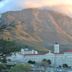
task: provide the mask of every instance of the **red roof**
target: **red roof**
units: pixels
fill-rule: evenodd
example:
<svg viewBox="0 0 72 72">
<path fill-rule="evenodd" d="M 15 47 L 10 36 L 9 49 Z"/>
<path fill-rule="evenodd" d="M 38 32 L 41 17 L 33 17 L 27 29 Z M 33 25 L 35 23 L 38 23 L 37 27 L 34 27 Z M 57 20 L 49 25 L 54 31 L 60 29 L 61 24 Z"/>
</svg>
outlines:
<svg viewBox="0 0 72 72">
<path fill-rule="evenodd" d="M 64 51 L 67 52 L 72 52 L 72 50 L 66 50 L 68 51 Z"/>
</svg>

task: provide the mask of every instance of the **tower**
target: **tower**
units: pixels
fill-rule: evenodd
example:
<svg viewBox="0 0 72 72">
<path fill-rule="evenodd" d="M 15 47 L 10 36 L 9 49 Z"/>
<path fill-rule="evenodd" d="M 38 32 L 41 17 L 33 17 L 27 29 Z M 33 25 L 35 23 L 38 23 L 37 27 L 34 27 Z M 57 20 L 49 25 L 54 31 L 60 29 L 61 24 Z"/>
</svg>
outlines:
<svg viewBox="0 0 72 72">
<path fill-rule="evenodd" d="M 56 43 L 54 45 L 54 53 L 59 53 L 59 45 L 60 44 Z"/>
</svg>

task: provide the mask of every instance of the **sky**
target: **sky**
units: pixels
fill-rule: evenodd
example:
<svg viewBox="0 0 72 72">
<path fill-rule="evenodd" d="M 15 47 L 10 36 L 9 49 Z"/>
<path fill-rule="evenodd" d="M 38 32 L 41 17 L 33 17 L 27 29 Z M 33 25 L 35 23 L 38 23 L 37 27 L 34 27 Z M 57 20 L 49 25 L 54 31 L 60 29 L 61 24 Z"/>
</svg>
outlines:
<svg viewBox="0 0 72 72">
<path fill-rule="evenodd" d="M 54 8 L 63 12 L 65 12 L 69 14 L 72 13 L 72 0 L 0 0 L 0 13 L 8 11 L 17 10 L 27 8 L 33 8 L 42 7 L 46 6 L 47 8 L 47 6 L 50 7 Z"/>
</svg>

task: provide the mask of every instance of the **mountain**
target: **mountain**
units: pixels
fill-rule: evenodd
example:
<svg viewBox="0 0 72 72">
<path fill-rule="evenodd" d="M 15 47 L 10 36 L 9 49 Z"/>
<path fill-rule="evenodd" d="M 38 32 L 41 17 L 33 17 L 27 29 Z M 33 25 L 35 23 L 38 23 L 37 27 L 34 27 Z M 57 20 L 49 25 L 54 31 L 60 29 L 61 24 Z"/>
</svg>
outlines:
<svg viewBox="0 0 72 72">
<path fill-rule="evenodd" d="M 2 15 L 0 19 L 0 38 L 2 38 L 6 40 L 13 40 L 20 44 L 26 43 L 26 44 L 38 46 L 44 47 L 48 47 L 50 45 L 54 44 L 54 42 L 57 42 L 63 45 L 67 45 L 67 46 L 72 44 L 72 18 L 61 13 L 59 13 L 55 11 L 44 9 L 32 8 L 28 8 L 30 9 L 25 9 L 21 11 L 10 11 L 3 14 Z"/>
</svg>

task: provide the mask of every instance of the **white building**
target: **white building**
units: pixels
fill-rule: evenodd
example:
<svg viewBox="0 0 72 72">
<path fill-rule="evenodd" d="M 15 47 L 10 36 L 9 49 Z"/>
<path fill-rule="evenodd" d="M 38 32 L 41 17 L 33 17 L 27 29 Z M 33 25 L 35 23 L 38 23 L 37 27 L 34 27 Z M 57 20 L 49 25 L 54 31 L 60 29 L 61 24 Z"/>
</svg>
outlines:
<svg viewBox="0 0 72 72">
<path fill-rule="evenodd" d="M 60 65 L 65 64 L 69 64 L 67 65 L 72 66 L 72 51 L 71 50 L 69 51 L 63 52 L 65 53 L 60 53 L 59 50 L 59 44 L 54 44 L 54 52 L 56 53 L 52 53 L 49 51 L 48 53 L 42 54 L 38 54 L 38 52 L 35 53 L 35 50 L 33 50 L 30 52 L 29 50 L 29 54 L 27 48 L 26 51 L 22 49 L 20 53 L 16 53 L 16 55 L 13 54 L 12 56 L 8 57 L 7 58 L 7 59 L 11 59 L 11 61 L 16 62 L 25 62 L 25 63 L 29 61 L 30 60 L 38 62 L 40 62 L 44 59 L 51 60 L 52 64 L 53 65 L 58 67 Z M 57 48 L 58 48 L 58 49 L 57 50 Z"/>
<path fill-rule="evenodd" d="M 38 51 L 34 50 L 30 50 L 27 48 L 24 49 L 22 48 L 20 53 L 25 55 L 26 54 L 38 54 Z"/>
<path fill-rule="evenodd" d="M 40 62 L 44 59 L 48 59 L 52 61 L 52 65 L 54 62 L 54 54 L 52 53 L 40 54 L 25 54 L 17 53 L 14 55 L 13 53 L 12 56 L 8 57 L 7 58 L 7 59 L 11 59 L 12 62 L 19 62 L 17 63 L 21 62 L 25 62 L 25 63 L 29 61 L 30 60 L 38 62 Z"/>
</svg>

